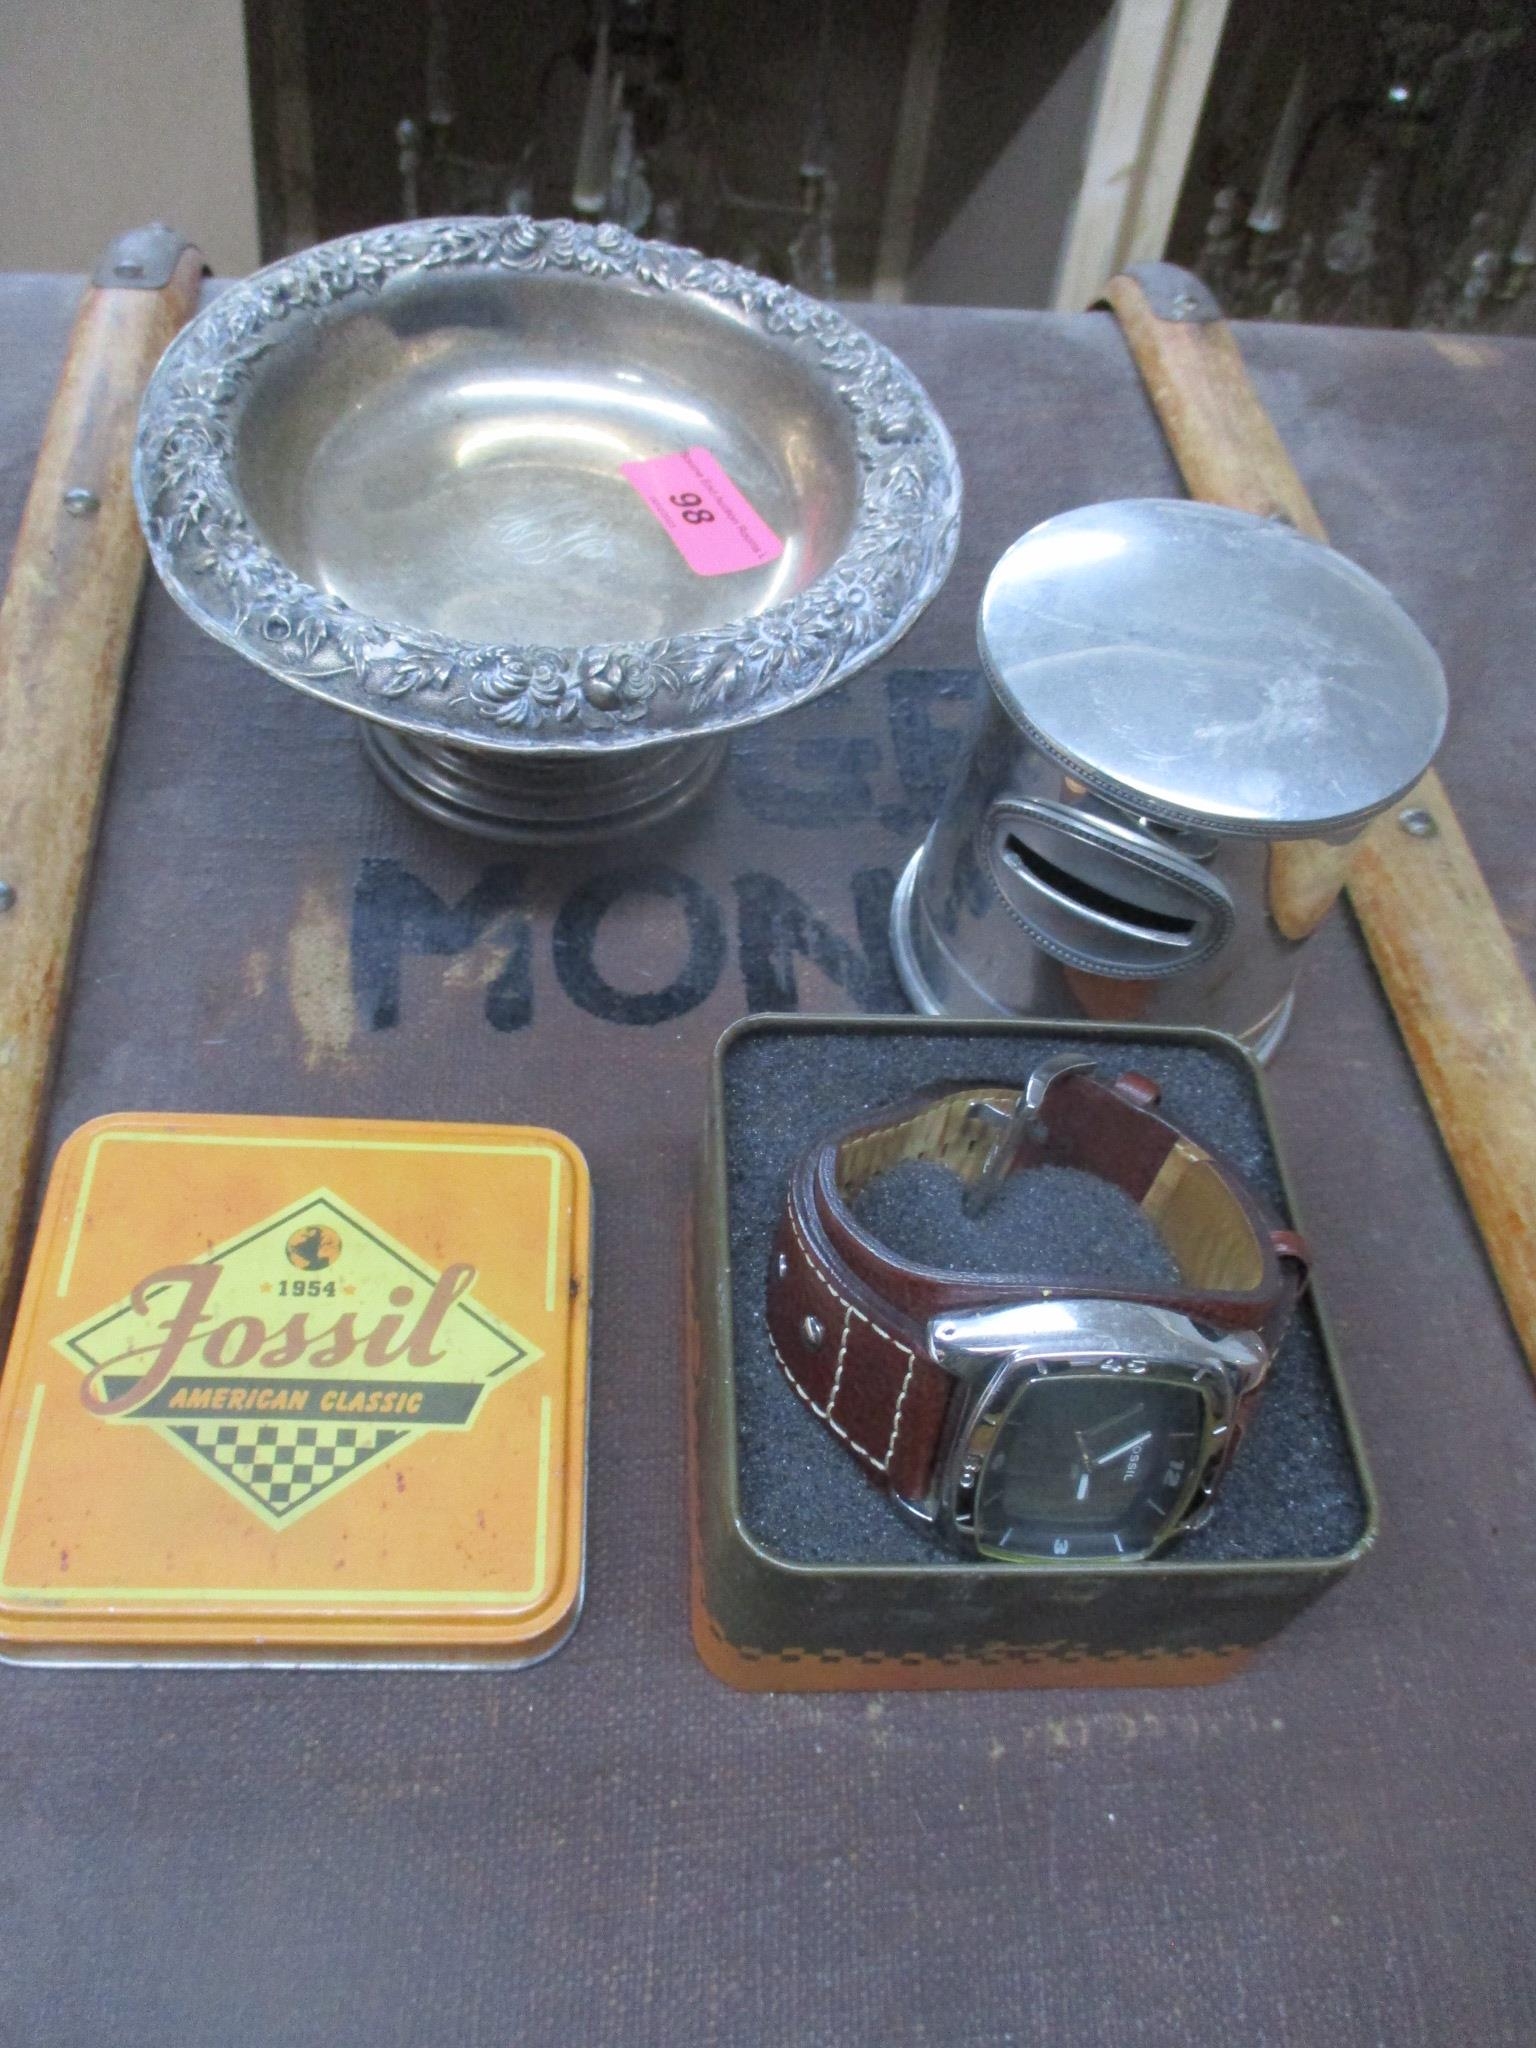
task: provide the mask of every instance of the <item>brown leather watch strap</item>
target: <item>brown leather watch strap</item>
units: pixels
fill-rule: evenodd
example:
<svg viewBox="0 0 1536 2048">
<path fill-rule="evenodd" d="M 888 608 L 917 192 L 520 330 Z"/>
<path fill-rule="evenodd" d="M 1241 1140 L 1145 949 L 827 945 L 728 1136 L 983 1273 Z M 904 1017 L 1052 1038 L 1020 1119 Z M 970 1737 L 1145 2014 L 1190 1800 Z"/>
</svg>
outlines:
<svg viewBox="0 0 1536 2048">
<path fill-rule="evenodd" d="M 927 1353 L 924 1329 L 874 1296 L 836 1260 L 813 1219 L 792 1200 L 787 1205 L 772 1253 L 767 1300 L 767 1328 L 776 1356 L 791 1386 L 875 1478 L 906 1498 L 917 1500 L 924 1495 L 955 1382 Z"/>
<path fill-rule="evenodd" d="M 997 1124 L 1017 1111 L 1021 1090 L 994 1086 L 934 1089 L 842 1130 L 809 1150 L 796 1166 L 771 1256 L 766 1325 L 789 1384 L 877 1480 L 914 1503 L 928 1495 L 956 1380 L 928 1349 L 928 1324 L 946 1312 L 1066 1297 L 1132 1300 L 1172 1309 L 1219 1329 L 1254 1329 L 1276 1343 L 1305 1277 L 1307 1251 L 1298 1237 L 1275 1226 L 1235 1173 L 1153 1111 L 1159 1091 L 1141 1075 L 1125 1075 L 1111 1087 L 1080 1071 L 1055 1078 L 1008 1166 L 1013 1173 L 1044 1164 L 1076 1167 L 1108 1180 L 1141 1206 L 1172 1252 L 1182 1283 L 1175 1287 L 1126 1286 L 1100 1275 L 993 1275 L 926 1268 L 899 1257 L 864 1231 L 850 1205 L 860 1188 L 895 1165 L 914 1159 L 943 1164 L 974 1184 L 997 1141 Z"/>
</svg>

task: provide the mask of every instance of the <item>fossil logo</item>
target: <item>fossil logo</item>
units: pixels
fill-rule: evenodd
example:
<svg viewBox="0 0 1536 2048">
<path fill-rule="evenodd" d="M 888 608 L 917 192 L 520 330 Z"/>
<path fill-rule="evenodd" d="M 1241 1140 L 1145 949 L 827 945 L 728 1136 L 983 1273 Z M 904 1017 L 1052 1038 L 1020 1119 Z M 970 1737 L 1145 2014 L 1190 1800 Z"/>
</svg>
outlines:
<svg viewBox="0 0 1536 2048">
<path fill-rule="evenodd" d="M 162 1267 L 140 1279 L 127 1296 L 55 1342 L 82 1372 L 81 1403 L 106 1423 L 152 1428 L 271 1525 L 282 1526 L 428 1430 L 470 1429 L 488 1389 L 540 1356 L 537 1349 L 474 1301 L 475 1267 L 459 1261 L 435 1271 L 327 1190 L 320 1190 L 203 1257 Z"/>
</svg>

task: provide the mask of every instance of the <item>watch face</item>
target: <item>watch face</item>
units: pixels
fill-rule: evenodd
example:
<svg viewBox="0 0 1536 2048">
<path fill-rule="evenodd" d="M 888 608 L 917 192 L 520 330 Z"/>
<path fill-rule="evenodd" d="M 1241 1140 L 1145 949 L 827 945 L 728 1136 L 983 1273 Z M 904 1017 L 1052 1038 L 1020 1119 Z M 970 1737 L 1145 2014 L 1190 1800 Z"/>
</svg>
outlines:
<svg viewBox="0 0 1536 2048">
<path fill-rule="evenodd" d="M 974 1521 L 976 1545 L 983 1554 L 1000 1558 L 1083 1559 L 1134 1557 L 1150 1551 L 1182 1514 L 1199 1473 L 1207 1419 L 1206 1396 L 1186 1379 L 1094 1370 L 1052 1372 L 1026 1380 L 1003 1415 L 975 1488 Z"/>
</svg>

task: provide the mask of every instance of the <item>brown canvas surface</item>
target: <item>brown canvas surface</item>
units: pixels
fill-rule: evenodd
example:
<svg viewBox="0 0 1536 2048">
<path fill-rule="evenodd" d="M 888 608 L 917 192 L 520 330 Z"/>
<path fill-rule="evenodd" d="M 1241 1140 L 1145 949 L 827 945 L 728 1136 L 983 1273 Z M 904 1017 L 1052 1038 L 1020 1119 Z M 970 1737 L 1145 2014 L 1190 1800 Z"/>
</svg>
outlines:
<svg viewBox="0 0 1536 2048">
<path fill-rule="evenodd" d="M 1178 487 L 1122 344 L 1108 318 L 885 309 L 867 317 L 926 380 L 957 438 L 968 486 L 964 543 L 945 595 L 882 668 L 742 742 L 711 798 L 647 840 L 567 856 L 496 854 L 413 821 L 372 780 L 347 720 L 243 667 L 150 590 L 143 617 L 52 1116 L 52 1142 L 98 1111 L 161 1107 L 551 1122 L 584 1147 L 596 1182 L 597 1248 L 588 1612 L 566 1650 L 521 1675 L 0 1670 L 0 2043 L 206 2044 L 975 2043 L 1525 2044 L 1533 2037 L 1531 1656 L 1536 1648 L 1536 1397 L 1360 944 L 1342 914 L 1310 950 L 1296 1025 L 1271 1077 L 1282 1131 L 1383 1502 L 1382 1541 L 1357 1572 L 1231 1683 L 1205 1692 L 742 1697 L 705 1674 L 687 1636 L 679 1290 L 683 1211 L 714 1037 L 747 1007 L 896 1007 L 882 927 L 889 885 L 936 804 L 986 567 L 1024 526 L 1077 502 Z M 1531 726 L 1536 345 L 1262 328 L 1242 332 L 1243 349 L 1335 540 L 1393 587 L 1443 652 L 1455 698 L 1443 771 L 1512 929 L 1536 965 Z M 9 548 L 77 287 L 62 279 L 0 283 L 0 545 Z"/>
</svg>

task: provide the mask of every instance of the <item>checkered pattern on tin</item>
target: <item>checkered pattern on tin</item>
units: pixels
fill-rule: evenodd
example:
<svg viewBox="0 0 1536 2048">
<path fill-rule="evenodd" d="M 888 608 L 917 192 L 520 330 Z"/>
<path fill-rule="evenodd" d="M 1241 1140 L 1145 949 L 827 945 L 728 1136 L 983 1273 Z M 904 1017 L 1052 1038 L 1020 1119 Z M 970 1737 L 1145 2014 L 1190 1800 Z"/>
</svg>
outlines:
<svg viewBox="0 0 1536 2048">
<path fill-rule="evenodd" d="M 223 1419 L 176 1425 L 175 1433 L 263 1503 L 273 1515 L 281 1516 L 398 1439 L 402 1431 L 364 1424 L 329 1427 L 292 1420 Z"/>
</svg>

